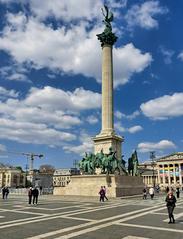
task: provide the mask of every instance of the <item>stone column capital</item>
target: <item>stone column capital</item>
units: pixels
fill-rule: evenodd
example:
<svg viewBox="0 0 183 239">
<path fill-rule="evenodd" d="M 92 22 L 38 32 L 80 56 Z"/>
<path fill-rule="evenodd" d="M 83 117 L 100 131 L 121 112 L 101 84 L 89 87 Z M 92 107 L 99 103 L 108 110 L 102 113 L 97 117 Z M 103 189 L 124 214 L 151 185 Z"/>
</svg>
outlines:
<svg viewBox="0 0 183 239">
<path fill-rule="evenodd" d="M 103 47 L 104 45 L 108 45 L 113 46 L 113 45 L 117 40 L 118 37 L 113 33 L 111 32 L 107 32 L 106 34 L 105 30 L 103 33 L 99 34 L 97 34 L 97 37 L 100 42 L 101 42 L 101 46 Z"/>
</svg>

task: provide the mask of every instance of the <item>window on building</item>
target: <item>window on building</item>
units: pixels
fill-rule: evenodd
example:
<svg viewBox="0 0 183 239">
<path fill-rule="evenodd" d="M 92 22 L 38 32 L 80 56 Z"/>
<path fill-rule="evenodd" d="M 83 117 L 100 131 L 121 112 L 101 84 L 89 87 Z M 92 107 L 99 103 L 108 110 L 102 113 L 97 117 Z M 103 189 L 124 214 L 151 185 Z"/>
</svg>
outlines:
<svg viewBox="0 0 183 239">
<path fill-rule="evenodd" d="M 165 183 L 169 184 L 167 183 L 170 183 L 168 181 L 168 177 L 166 175 L 165 179 Z"/>
</svg>

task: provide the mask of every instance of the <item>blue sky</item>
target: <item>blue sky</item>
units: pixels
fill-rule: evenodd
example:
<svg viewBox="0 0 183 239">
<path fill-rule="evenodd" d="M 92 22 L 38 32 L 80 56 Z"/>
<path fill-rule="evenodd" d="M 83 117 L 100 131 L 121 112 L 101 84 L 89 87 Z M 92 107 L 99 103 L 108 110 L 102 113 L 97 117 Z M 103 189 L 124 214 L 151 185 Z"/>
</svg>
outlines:
<svg viewBox="0 0 183 239">
<path fill-rule="evenodd" d="M 44 159 L 36 159 L 34 165 L 36 169 L 42 164 L 52 164 L 57 168 L 73 166 L 73 160 L 79 160 L 84 152 L 93 151 L 93 144 L 91 138 L 99 133 L 101 128 L 101 48 L 96 36 L 104 30 L 101 9 L 104 2 L 100 0 L 28 0 L 0 0 L 0 132 L 0 162 L 26 167 L 27 159 L 21 153 L 29 153 L 44 154 Z M 183 143 L 182 129 L 183 117 L 183 49 L 182 16 L 183 2 L 170 0 L 151 0 L 147 1 L 137 0 L 123 0 L 119 1 L 109 0 L 105 2 L 114 14 L 113 30 L 118 37 L 118 41 L 113 48 L 114 70 L 114 120 L 116 133 L 125 137 L 122 149 L 125 161 L 129 158 L 134 149 L 137 149 L 140 162 L 149 159 L 149 151 L 156 151 L 157 157 L 176 152 L 182 151 Z"/>
</svg>

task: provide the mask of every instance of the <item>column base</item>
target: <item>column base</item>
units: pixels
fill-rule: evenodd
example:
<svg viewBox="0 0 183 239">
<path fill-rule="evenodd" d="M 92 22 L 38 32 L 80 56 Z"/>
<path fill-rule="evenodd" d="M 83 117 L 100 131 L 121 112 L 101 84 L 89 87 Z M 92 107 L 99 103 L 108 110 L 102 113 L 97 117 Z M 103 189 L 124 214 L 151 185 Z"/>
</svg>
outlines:
<svg viewBox="0 0 183 239">
<path fill-rule="evenodd" d="M 93 138 L 94 146 L 94 154 L 99 153 L 103 148 L 103 152 L 106 154 L 110 153 L 109 152 L 109 148 L 112 147 L 113 151 L 116 151 L 116 158 L 117 156 L 118 160 L 121 160 L 122 152 L 121 154 L 122 150 L 121 149 L 122 143 L 124 140 L 124 138 L 120 136 L 113 134 L 106 135 L 101 133 L 102 134 L 100 134 Z"/>
</svg>

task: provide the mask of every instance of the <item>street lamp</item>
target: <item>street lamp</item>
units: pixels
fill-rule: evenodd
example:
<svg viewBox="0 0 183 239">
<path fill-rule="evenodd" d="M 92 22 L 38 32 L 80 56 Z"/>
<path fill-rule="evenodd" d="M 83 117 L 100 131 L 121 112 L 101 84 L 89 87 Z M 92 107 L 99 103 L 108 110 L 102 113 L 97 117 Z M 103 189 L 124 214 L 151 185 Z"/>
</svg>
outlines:
<svg viewBox="0 0 183 239">
<path fill-rule="evenodd" d="M 155 151 L 151 151 L 150 154 L 151 164 L 153 168 L 153 187 L 155 187 L 155 172 L 154 168 L 156 164 L 154 160 L 155 158 Z"/>
</svg>

